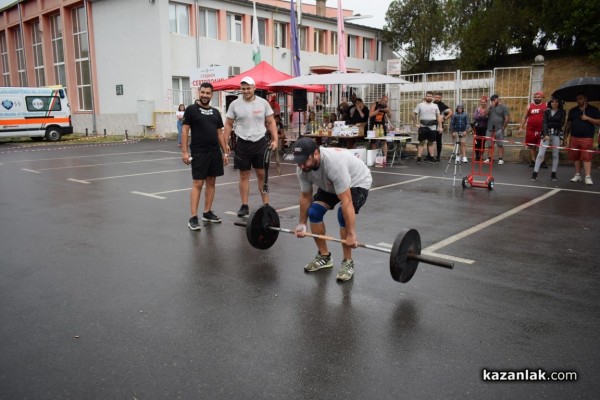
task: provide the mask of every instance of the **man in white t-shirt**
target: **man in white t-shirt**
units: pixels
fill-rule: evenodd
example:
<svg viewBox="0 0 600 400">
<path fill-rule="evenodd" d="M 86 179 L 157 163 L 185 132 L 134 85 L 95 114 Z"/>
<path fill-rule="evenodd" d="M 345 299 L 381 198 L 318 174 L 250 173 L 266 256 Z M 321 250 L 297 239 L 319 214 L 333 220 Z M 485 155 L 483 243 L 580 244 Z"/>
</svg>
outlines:
<svg viewBox="0 0 600 400">
<path fill-rule="evenodd" d="M 341 202 L 337 215 L 341 239 L 346 242 L 342 245 L 344 258 L 340 269 L 337 275 L 337 280 L 346 281 L 352 278 L 354 271 L 354 263 L 352 259 L 352 248 L 356 248 L 358 243 L 356 231 L 355 216 L 366 201 L 372 182 L 370 170 L 362 161 L 344 149 L 332 147 L 318 147 L 311 138 L 301 138 L 293 146 L 294 163 L 298 165 L 297 172 L 301 193 L 300 200 L 299 223 L 295 230 L 296 237 L 304 237 L 307 230 L 306 223 L 310 220 L 310 232 L 319 235 L 325 235 L 326 229 L 323 220 L 324 214 Z M 310 272 L 325 268 L 331 268 L 333 264 L 331 254 L 328 249 L 326 240 L 314 238 L 318 249 L 318 253 L 315 258 L 304 267 L 305 271 Z M 313 195 L 313 185 L 317 186 L 317 192 Z"/>
<path fill-rule="evenodd" d="M 417 164 L 421 164 L 421 156 L 423 152 L 425 143 L 427 143 L 429 154 L 434 155 L 434 144 L 436 140 L 438 132 L 442 132 L 442 118 L 438 106 L 433 101 L 433 92 L 429 90 L 426 94 L 425 100 L 417 105 L 413 112 L 413 122 L 418 129 L 418 135 Z M 430 158 L 430 162 L 434 163 L 436 162 L 434 158 Z"/>
<path fill-rule="evenodd" d="M 278 137 L 276 125 L 271 107 L 267 101 L 255 95 L 255 83 L 252 77 L 244 77 L 241 81 L 241 87 L 242 97 L 235 100 L 231 103 L 226 114 L 225 131 L 225 137 L 228 143 L 235 124 L 236 144 L 234 162 L 234 169 L 239 169 L 239 189 L 242 204 L 238 213 L 238 217 L 244 217 L 249 215 L 249 183 L 251 167 L 254 167 L 263 204 L 269 204 L 269 193 L 262 190 L 265 178 L 265 168 L 269 167 L 264 165 L 265 153 L 269 149 L 276 152 L 278 145 Z M 269 135 L 265 135 L 265 124 L 267 129 Z"/>
</svg>

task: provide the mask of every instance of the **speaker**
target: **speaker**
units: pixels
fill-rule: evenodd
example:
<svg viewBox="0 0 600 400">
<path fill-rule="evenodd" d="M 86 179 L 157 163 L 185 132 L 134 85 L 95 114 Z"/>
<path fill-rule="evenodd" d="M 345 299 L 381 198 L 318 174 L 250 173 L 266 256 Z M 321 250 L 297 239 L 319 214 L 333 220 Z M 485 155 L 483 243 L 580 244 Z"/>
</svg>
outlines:
<svg viewBox="0 0 600 400">
<path fill-rule="evenodd" d="M 226 111 L 227 112 L 231 103 L 239 97 L 236 95 L 228 95 L 225 97 Z"/>
<path fill-rule="evenodd" d="M 305 89 L 297 89 L 292 91 L 293 99 L 293 111 L 296 112 L 302 112 L 307 110 L 307 90 Z"/>
</svg>

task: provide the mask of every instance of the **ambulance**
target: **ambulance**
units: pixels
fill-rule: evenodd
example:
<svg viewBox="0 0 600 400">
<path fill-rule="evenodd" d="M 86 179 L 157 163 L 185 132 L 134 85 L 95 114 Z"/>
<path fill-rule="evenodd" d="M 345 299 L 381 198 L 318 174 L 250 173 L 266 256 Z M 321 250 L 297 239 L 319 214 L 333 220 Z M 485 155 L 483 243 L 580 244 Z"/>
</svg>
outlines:
<svg viewBox="0 0 600 400">
<path fill-rule="evenodd" d="M 70 108 L 65 89 L 59 86 L 51 87 L 0 87 L 0 138 L 9 137 L 29 137 L 33 140 L 39 141 L 44 138 L 48 141 L 58 141 L 63 135 L 73 133 Z"/>
</svg>

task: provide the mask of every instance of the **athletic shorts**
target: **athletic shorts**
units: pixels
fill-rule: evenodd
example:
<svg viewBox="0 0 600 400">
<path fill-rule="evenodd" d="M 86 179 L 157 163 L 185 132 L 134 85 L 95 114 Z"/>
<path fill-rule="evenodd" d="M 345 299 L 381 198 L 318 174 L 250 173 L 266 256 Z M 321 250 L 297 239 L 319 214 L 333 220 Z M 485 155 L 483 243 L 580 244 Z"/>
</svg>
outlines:
<svg viewBox="0 0 600 400">
<path fill-rule="evenodd" d="M 540 144 L 541 138 L 541 133 L 542 132 L 529 129 L 527 129 L 525 139 L 525 143 L 527 147 L 533 148 L 538 147 L 536 146 Z"/>
<path fill-rule="evenodd" d="M 497 147 L 503 147 L 504 145 L 503 140 L 504 142 L 504 131 L 501 129 L 497 129 L 495 132 L 495 137 Z M 492 133 L 491 129 L 486 131 L 486 136 L 488 137 L 492 137 Z M 485 142 L 489 142 L 485 146 L 489 148 L 493 142 L 492 140 L 488 140 Z"/>
<path fill-rule="evenodd" d="M 452 132 L 452 136 L 455 141 L 458 137 L 458 141 L 461 143 L 466 143 L 466 140 L 467 136 L 466 132 Z"/>
<path fill-rule="evenodd" d="M 418 130 L 418 140 L 421 145 L 426 141 L 430 144 L 435 142 L 436 140 L 437 134 L 438 132 L 427 127 L 420 127 Z"/>
<path fill-rule="evenodd" d="M 580 161 L 591 162 L 593 158 L 594 154 L 593 152 L 572 150 L 570 149 L 588 150 L 592 150 L 593 146 L 593 138 L 583 138 L 575 137 L 571 136 L 569 143 L 569 151 L 568 149 L 569 160 L 574 161 Z"/>
<path fill-rule="evenodd" d="M 317 191 L 313 197 L 313 202 L 321 202 L 327 204 L 329 207 L 329 209 L 333 209 L 340 201 L 340 200 L 336 194 L 324 191 L 318 187 Z M 364 188 L 358 187 L 354 187 L 350 189 L 351 191 L 352 201 L 356 214 L 358 214 L 360 209 L 365 203 L 368 196 L 369 190 Z"/>
<path fill-rule="evenodd" d="M 269 140 L 265 137 L 255 142 L 245 140 L 238 137 L 237 140 L 234 158 L 234 169 L 238 169 L 242 171 L 247 171 L 252 168 L 259 169 L 264 169 L 264 157 L 266 149 L 269 147 Z"/>
<path fill-rule="evenodd" d="M 206 152 L 198 153 L 192 153 L 191 171 L 193 180 L 204 180 L 208 177 L 216 177 L 224 175 L 223 158 L 221 151 L 220 149 L 205 153 Z"/>
</svg>

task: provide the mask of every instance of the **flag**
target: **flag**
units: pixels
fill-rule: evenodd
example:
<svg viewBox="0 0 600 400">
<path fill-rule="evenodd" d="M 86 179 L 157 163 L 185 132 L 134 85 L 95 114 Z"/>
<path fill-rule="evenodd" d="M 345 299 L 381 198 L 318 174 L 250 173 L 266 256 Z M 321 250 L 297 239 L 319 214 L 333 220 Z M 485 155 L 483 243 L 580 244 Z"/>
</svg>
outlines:
<svg viewBox="0 0 600 400">
<path fill-rule="evenodd" d="M 252 53 L 253 53 L 252 57 L 255 65 L 258 65 L 261 61 L 261 56 L 259 44 L 259 40 L 258 21 L 256 13 L 256 8 L 254 0 L 253 2 L 253 12 L 252 35 L 251 39 L 252 45 Z"/>
<path fill-rule="evenodd" d="M 346 49 L 345 42 L 346 44 L 345 36 L 344 19 L 341 0 L 338 0 L 338 13 L 337 17 L 338 21 L 338 28 L 337 32 L 338 40 L 338 71 L 342 72 L 346 72 Z"/>
<path fill-rule="evenodd" d="M 301 76 L 300 65 L 300 55 L 298 39 L 298 33 L 295 7 L 294 0 L 291 0 L 290 13 L 291 32 L 292 46 L 292 72 L 293 76 Z"/>
</svg>

